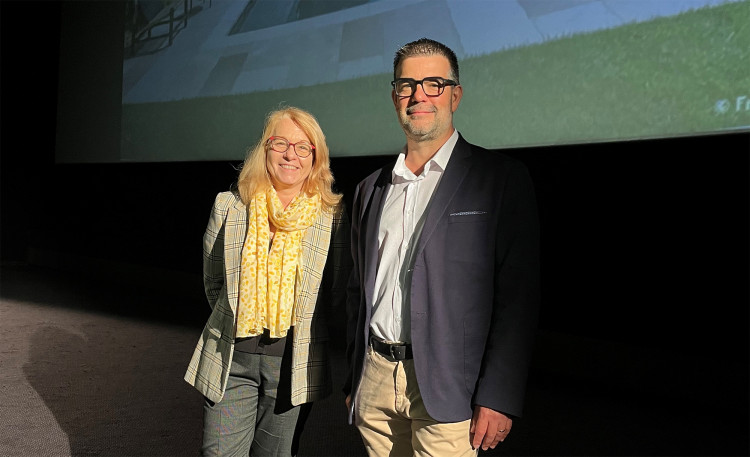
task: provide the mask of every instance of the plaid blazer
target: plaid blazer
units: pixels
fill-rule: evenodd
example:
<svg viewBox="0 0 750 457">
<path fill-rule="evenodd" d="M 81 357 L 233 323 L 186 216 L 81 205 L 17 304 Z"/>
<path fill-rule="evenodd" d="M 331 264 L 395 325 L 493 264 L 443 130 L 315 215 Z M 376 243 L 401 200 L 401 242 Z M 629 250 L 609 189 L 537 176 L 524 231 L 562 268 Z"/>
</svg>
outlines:
<svg viewBox="0 0 750 457">
<path fill-rule="evenodd" d="M 352 264 L 349 245 L 350 231 L 345 208 L 342 202 L 334 213 L 323 211 L 303 237 L 301 259 L 302 274 L 296 299 L 298 312 L 292 334 L 291 391 L 291 403 L 297 405 L 326 397 L 332 391 L 330 368 L 328 357 L 328 316 L 346 315 L 344 307 L 346 282 Z M 212 311 L 195 349 L 184 379 L 212 402 L 218 402 L 223 398 L 233 357 L 242 247 L 246 238 L 248 210 L 236 192 L 222 192 L 216 197 L 203 240 L 203 275 L 205 292 Z"/>
</svg>

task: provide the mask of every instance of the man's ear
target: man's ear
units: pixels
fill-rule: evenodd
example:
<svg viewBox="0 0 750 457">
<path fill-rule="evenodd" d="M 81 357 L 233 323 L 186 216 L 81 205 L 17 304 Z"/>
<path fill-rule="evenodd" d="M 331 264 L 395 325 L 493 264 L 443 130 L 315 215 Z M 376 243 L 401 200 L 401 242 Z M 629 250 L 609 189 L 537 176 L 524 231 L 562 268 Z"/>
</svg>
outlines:
<svg viewBox="0 0 750 457">
<path fill-rule="evenodd" d="M 462 98 L 462 85 L 452 86 L 451 101 L 451 109 L 454 113 L 458 108 L 459 105 Z"/>
</svg>

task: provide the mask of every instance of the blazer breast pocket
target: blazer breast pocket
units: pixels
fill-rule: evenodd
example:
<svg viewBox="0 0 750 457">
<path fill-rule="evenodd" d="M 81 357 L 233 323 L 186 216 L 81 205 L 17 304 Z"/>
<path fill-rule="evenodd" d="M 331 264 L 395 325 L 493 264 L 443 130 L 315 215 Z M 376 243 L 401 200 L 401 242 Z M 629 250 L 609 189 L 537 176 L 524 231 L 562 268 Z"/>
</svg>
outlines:
<svg viewBox="0 0 750 457">
<path fill-rule="evenodd" d="M 489 214 L 487 211 L 477 210 L 468 210 L 464 211 L 457 211 L 449 213 L 448 222 L 451 223 L 465 223 L 480 222 L 485 221 L 489 219 Z"/>
<path fill-rule="evenodd" d="M 445 226 L 445 238 L 446 242 L 445 251 L 449 262 L 461 262 L 469 269 L 471 265 L 481 268 L 486 268 L 487 257 L 493 250 L 493 243 L 494 231 L 490 213 L 483 211 L 463 211 L 449 213 L 448 222 Z"/>
</svg>

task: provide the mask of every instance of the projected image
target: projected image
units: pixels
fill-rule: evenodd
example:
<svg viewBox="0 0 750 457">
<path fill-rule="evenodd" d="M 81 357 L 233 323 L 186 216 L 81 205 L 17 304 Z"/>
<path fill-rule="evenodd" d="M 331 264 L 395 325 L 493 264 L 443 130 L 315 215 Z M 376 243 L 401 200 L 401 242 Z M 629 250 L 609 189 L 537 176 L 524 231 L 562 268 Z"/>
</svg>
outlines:
<svg viewBox="0 0 750 457">
<path fill-rule="evenodd" d="M 750 77 L 745 62 L 750 59 L 750 3 L 746 0 L 496 0 L 320 0 L 170 0 L 142 1 L 127 3 L 123 73 L 122 161 L 177 160 L 235 160 L 242 157 L 267 112 L 283 104 L 299 106 L 316 114 L 328 138 L 333 156 L 393 154 L 403 142 L 390 99 L 393 54 L 401 44 L 425 36 L 447 44 L 458 53 L 465 96 L 456 116 L 456 126 L 471 141 L 490 148 L 502 148 L 665 137 L 747 129 L 750 124 Z"/>
</svg>

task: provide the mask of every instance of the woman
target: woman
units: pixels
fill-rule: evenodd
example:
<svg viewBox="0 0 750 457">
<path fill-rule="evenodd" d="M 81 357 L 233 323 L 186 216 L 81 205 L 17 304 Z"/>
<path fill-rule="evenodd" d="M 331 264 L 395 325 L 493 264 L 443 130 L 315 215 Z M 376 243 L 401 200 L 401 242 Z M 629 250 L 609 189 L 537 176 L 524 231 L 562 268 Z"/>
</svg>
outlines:
<svg viewBox="0 0 750 457">
<path fill-rule="evenodd" d="M 204 237 L 204 287 L 212 310 L 184 378 L 205 396 L 202 455 L 235 455 L 290 456 L 301 405 L 320 399 L 331 392 L 330 368 L 327 356 L 327 314 L 344 315 L 345 282 L 351 263 L 349 251 L 349 227 L 341 197 L 332 190 L 333 179 L 325 137 L 315 118 L 301 109 L 290 107 L 269 113 L 261 140 L 249 153 L 242 167 L 235 190 L 217 194 Z"/>
</svg>

